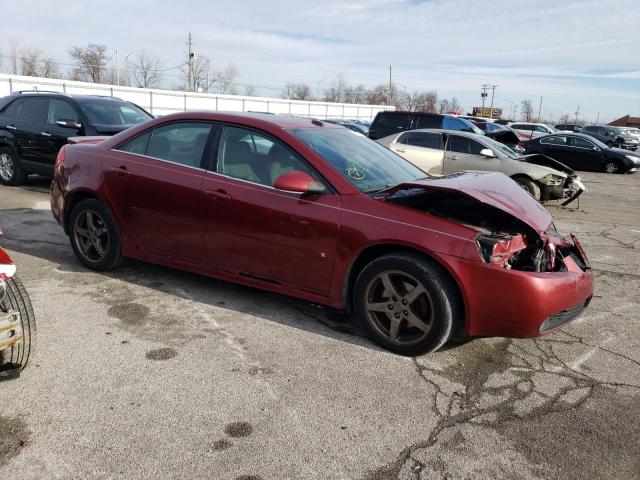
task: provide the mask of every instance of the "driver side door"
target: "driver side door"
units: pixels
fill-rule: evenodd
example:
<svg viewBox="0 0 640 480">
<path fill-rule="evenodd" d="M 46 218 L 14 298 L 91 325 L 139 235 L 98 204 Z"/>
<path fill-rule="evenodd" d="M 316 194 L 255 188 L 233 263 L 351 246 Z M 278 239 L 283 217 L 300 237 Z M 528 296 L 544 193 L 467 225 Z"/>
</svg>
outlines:
<svg viewBox="0 0 640 480">
<path fill-rule="evenodd" d="M 480 154 L 483 149 L 488 148 L 475 140 L 465 136 L 453 134 L 449 134 L 445 153 L 444 170 L 446 174 L 458 172 L 464 170 L 501 171 L 501 162 L 499 158 L 495 157 L 488 158 Z"/>
<path fill-rule="evenodd" d="M 323 295 L 328 293 L 331 281 L 336 249 L 340 215 L 340 198 L 306 161 L 282 141 L 264 132 L 239 126 L 223 125 L 217 143 L 217 156 L 204 176 L 203 189 L 204 240 L 207 260 L 217 268 Z M 281 174 L 295 170 L 304 172 L 326 185 L 326 194 L 305 196 L 299 193 L 277 190 L 272 185 Z"/>
</svg>

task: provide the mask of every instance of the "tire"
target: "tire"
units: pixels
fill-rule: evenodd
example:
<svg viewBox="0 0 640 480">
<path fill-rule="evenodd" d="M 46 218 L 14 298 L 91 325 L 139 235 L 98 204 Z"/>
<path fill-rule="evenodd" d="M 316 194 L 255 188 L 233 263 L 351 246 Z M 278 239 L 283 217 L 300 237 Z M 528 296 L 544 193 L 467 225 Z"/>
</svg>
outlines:
<svg viewBox="0 0 640 480">
<path fill-rule="evenodd" d="M 609 174 L 613 174 L 617 173 L 621 171 L 620 165 L 617 161 L 613 160 L 607 160 L 603 166 L 603 172 Z"/>
<path fill-rule="evenodd" d="M 4 185 L 15 186 L 23 184 L 27 176 L 22 169 L 19 163 L 17 154 L 11 147 L 0 147 L 0 183 Z"/>
<path fill-rule="evenodd" d="M 22 341 L 4 350 L 0 351 L 0 377 L 19 375 L 27 366 L 34 354 L 36 337 L 36 324 L 35 315 L 28 294 L 17 276 L 13 276 L 7 283 L 7 288 L 5 297 L 0 303 L 0 311 L 7 312 L 12 310 L 20 313 L 20 317 L 23 337 Z"/>
<path fill-rule="evenodd" d="M 513 179 L 517 184 L 531 195 L 535 200 L 540 201 L 541 197 L 541 190 L 538 184 L 534 181 L 530 179 L 521 177 L 518 177 Z"/>
<path fill-rule="evenodd" d="M 436 351 L 450 339 L 455 331 L 459 331 L 463 323 L 463 310 L 456 285 L 449 275 L 436 263 L 418 254 L 398 252 L 384 255 L 373 260 L 358 274 L 353 291 L 352 306 L 360 324 L 374 342 L 384 348 L 403 355 L 414 356 Z M 387 280 L 391 282 L 393 293 L 388 292 Z M 422 287 L 421 293 L 415 294 L 414 288 Z"/>
<path fill-rule="evenodd" d="M 121 240 L 113 216 L 107 207 L 100 201 L 96 199 L 86 199 L 74 206 L 69 217 L 67 228 L 71 245 L 78 259 L 89 269 L 100 271 L 108 271 L 117 267 L 121 260 Z"/>
</svg>

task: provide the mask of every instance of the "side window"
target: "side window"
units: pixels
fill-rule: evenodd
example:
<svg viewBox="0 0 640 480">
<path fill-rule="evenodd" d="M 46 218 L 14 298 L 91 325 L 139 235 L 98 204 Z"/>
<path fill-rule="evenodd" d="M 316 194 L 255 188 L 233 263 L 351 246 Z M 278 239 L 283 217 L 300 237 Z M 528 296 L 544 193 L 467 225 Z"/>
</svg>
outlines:
<svg viewBox="0 0 640 480">
<path fill-rule="evenodd" d="M 200 167 L 202 162 L 203 153 L 212 127 L 211 124 L 196 122 L 180 122 L 154 128 L 146 150 L 146 155 L 152 157 L 191 167 Z"/>
<path fill-rule="evenodd" d="M 532 130 L 532 126 L 531 125 L 519 124 L 513 124 L 515 125 L 511 125 L 511 128 L 519 130 L 531 131 Z"/>
<path fill-rule="evenodd" d="M 133 139 L 126 142 L 115 148 L 115 150 L 131 153 L 143 155 L 146 153 L 147 146 L 149 142 L 151 135 L 151 131 L 149 131 L 137 136 Z"/>
<path fill-rule="evenodd" d="M 568 146 L 569 144 L 568 138 L 565 136 L 551 136 L 541 139 L 540 142 L 542 144 L 546 144 L 564 146 Z"/>
<path fill-rule="evenodd" d="M 19 99 L 14 101 L 7 106 L 2 113 L 4 115 L 8 117 L 12 117 L 12 118 L 17 116 L 21 105 L 23 101 L 22 99 Z"/>
<path fill-rule="evenodd" d="M 442 150 L 441 140 L 442 136 L 438 133 L 422 132 L 410 132 L 404 135 L 406 140 L 404 143 L 415 146 L 434 149 Z"/>
<path fill-rule="evenodd" d="M 307 173 L 317 181 L 318 177 L 305 161 L 279 141 L 250 129 L 225 126 L 220 139 L 217 161 L 217 172 L 227 176 L 271 187 L 279 176 L 290 171 L 301 171 Z"/>
<path fill-rule="evenodd" d="M 454 117 L 448 116 L 444 116 L 442 129 L 461 131 L 466 131 L 471 132 L 472 130 L 470 126 L 466 122 Z"/>
<path fill-rule="evenodd" d="M 579 137 L 573 137 L 573 146 L 577 148 L 587 149 L 591 150 L 595 145 L 587 140 L 584 139 Z"/>
<path fill-rule="evenodd" d="M 36 122 L 44 122 L 49 100 L 46 98 L 25 98 L 19 112 L 18 117 L 19 119 Z"/>
<path fill-rule="evenodd" d="M 400 130 L 408 128 L 409 116 L 404 114 L 384 114 L 384 113 L 380 115 L 379 125 L 386 128 L 391 128 L 395 129 Z"/>
<path fill-rule="evenodd" d="M 441 124 L 441 117 L 433 115 L 417 115 L 417 122 L 416 129 L 440 128 Z"/>
<path fill-rule="evenodd" d="M 534 127 L 534 131 L 542 133 L 551 133 L 546 127 L 539 125 L 535 125 Z"/>
<path fill-rule="evenodd" d="M 70 103 L 64 100 L 58 99 L 51 99 L 49 103 L 49 107 L 47 119 L 47 124 L 55 124 L 59 120 L 65 120 L 78 122 L 78 114 Z"/>
<path fill-rule="evenodd" d="M 454 152 L 466 154 L 480 155 L 480 151 L 484 148 L 480 143 L 474 140 L 464 137 L 456 135 L 450 135 L 448 149 Z"/>
</svg>

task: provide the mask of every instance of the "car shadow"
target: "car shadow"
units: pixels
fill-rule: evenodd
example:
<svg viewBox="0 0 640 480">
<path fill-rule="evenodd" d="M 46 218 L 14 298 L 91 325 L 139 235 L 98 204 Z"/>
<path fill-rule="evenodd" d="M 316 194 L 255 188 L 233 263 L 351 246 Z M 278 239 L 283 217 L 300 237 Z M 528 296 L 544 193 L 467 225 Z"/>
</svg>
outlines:
<svg viewBox="0 0 640 480">
<path fill-rule="evenodd" d="M 384 350 L 372 342 L 361 329 L 356 320 L 347 313 L 287 296 L 150 263 L 130 259 L 126 259 L 121 267 L 111 272 L 97 272 L 89 270 L 78 261 L 72 250 L 67 237 L 48 210 L 20 208 L 0 210 L 0 226 L 5 233 L 0 239 L 0 245 L 13 251 L 47 260 L 57 265 L 51 275 L 63 275 L 73 288 L 74 284 L 82 285 L 93 276 L 115 279 L 136 286 L 142 286 L 161 293 L 252 316 L 379 351 Z M 451 341 L 444 349 L 454 348 L 460 345 L 460 340 Z M 83 277 L 64 276 L 70 273 L 87 275 Z"/>
</svg>

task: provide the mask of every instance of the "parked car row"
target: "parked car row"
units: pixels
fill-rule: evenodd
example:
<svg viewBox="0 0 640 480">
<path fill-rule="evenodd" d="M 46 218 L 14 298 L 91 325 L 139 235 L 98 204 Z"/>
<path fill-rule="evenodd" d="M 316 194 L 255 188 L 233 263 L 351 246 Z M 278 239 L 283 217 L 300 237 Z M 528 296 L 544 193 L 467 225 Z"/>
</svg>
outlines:
<svg viewBox="0 0 640 480">
<path fill-rule="evenodd" d="M 424 129 L 404 132 L 386 137 L 377 141 L 430 174 L 445 175 L 467 170 L 474 170 L 502 172 L 511 178 L 537 200 L 568 199 L 573 200 L 586 189 L 573 170 L 560 163 L 538 155 L 521 156 L 506 146 L 490 138 L 472 133 L 448 130 Z"/>
</svg>

